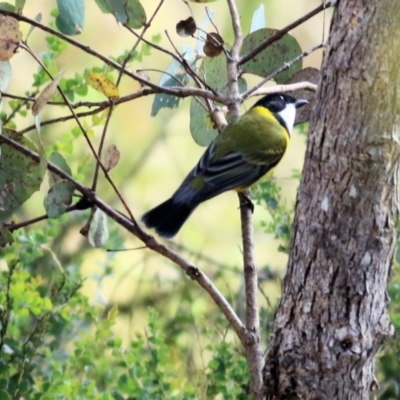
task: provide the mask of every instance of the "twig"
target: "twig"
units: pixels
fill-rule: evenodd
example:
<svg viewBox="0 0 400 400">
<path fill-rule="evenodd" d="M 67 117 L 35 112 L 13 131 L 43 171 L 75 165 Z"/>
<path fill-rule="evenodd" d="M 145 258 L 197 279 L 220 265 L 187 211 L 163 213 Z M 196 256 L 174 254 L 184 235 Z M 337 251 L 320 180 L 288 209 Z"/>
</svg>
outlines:
<svg viewBox="0 0 400 400">
<path fill-rule="evenodd" d="M 317 91 L 317 85 L 310 82 L 299 82 L 297 83 L 289 84 L 273 85 L 275 86 L 262 87 L 254 91 L 249 97 L 262 95 L 266 95 L 279 92 L 283 93 L 296 91 L 299 90 L 304 90 Z"/>
<path fill-rule="evenodd" d="M 258 54 L 263 50 L 281 38 L 287 33 L 291 30 L 300 25 L 314 16 L 320 12 L 334 5 L 335 1 L 336 0 L 332 0 L 322 4 L 307 14 L 290 24 L 284 28 L 278 31 L 268 39 L 252 50 L 247 54 L 242 57 L 239 62 L 239 65 L 242 65 L 251 59 Z"/>
<path fill-rule="evenodd" d="M 102 154 L 102 152 L 106 135 L 107 130 L 111 119 L 112 112 L 114 108 L 114 105 L 111 105 L 108 112 L 104 126 L 102 132 L 99 145 L 97 155 L 98 153 L 98 158 L 100 161 Z M 98 177 L 101 162 L 97 161 L 96 163 L 93 180 L 92 185 L 92 190 L 95 191 L 97 187 Z"/>
</svg>

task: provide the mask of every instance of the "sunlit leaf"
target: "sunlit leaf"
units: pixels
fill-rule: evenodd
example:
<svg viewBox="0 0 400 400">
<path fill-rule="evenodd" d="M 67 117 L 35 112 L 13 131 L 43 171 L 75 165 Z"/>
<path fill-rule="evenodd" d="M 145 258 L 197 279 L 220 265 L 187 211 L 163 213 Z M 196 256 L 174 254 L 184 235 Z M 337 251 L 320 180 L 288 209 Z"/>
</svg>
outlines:
<svg viewBox="0 0 400 400">
<path fill-rule="evenodd" d="M 100 73 L 91 71 L 87 74 L 86 80 L 89 85 L 99 92 L 103 94 L 110 99 L 115 99 L 119 98 L 119 91 L 117 87 L 106 77 Z"/>
<path fill-rule="evenodd" d="M 85 0 L 57 0 L 57 4 L 59 12 L 59 14 L 56 18 L 56 25 L 60 32 L 66 35 L 76 35 L 82 33 L 84 27 L 85 15 Z"/>
<path fill-rule="evenodd" d="M 44 206 L 46 210 L 47 216 L 50 218 L 57 218 L 63 214 L 67 208 L 72 202 L 72 197 L 74 190 L 74 185 L 70 182 L 66 180 L 61 180 L 51 187 L 47 195 L 44 199 Z"/>
<path fill-rule="evenodd" d="M 264 77 L 269 76 L 285 63 L 290 61 L 302 53 L 301 48 L 295 38 L 288 34 L 286 34 L 279 40 L 272 44 L 242 66 L 243 71 L 249 73 Z M 241 56 L 245 55 L 275 34 L 276 30 L 265 28 L 256 31 L 245 37 L 241 51 Z M 302 60 L 298 60 L 289 68 L 274 77 L 274 80 L 278 83 L 283 83 L 301 69 L 302 65 Z"/>
<path fill-rule="evenodd" d="M 22 33 L 19 28 L 19 24 L 17 20 L 11 17 L 7 16 L 0 16 L 0 61 L 6 61 L 10 59 L 14 55 L 19 44 L 22 38 Z"/>
<path fill-rule="evenodd" d="M 39 164 L 5 143 L 2 143 L 0 138 L 1 147 L 0 168 L 0 210 L 12 210 L 22 204 L 35 192 L 39 190 L 42 181 L 46 170 L 47 161 L 44 156 Z M 14 131 L 3 127 L 2 134 L 16 141 L 31 150 L 38 152 L 37 148 L 30 140 Z"/>
</svg>

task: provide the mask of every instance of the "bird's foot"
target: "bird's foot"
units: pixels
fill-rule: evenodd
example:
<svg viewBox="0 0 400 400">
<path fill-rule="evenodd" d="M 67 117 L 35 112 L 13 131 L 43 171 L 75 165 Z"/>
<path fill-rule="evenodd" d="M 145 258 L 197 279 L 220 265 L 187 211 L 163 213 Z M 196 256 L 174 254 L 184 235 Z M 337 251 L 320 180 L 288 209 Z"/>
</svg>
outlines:
<svg viewBox="0 0 400 400">
<path fill-rule="evenodd" d="M 250 209 L 253 214 L 254 212 L 254 204 L 250 198 L 246 194 L 242 193 L 240 193 L 240 203 L 239 208 L 246 208 Z"/>
</svg>

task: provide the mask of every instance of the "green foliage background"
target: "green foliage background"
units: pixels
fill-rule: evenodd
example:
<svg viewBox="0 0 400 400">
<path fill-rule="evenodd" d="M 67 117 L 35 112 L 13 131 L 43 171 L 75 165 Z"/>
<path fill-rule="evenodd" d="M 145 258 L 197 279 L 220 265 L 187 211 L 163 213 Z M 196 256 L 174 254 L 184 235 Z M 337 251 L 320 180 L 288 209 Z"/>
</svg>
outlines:
<svg viewBox="0 0 400 400">
<path fill-rule="evenodd" d="M 143 249 L 123 254 L 91 249 L 78 232 L 88 218 L 87 211 L 42 222 L 14 232 L 14 245 L 0 249 L 0 400 L 17 398 L 36 399 L 248 399 L 248 372 L 243 352 L 231 329 L 207 296 L 179 270 L 163 259 Z M 112 174 L 137 216 L 170 194 L 204 149 L 195 146 L 188 132 L 189 101 L 183 101 L 177 110 L 160 112 L 156 119 L 150 119 L 152 98 L 144 98 L 116 108 L 108 141 L 121 149 L 121 161 Z M 306 126 L 293 134 L 292 148 L 273 179 L 266 179 L 253 190 L 258 205 L 255 216 L 257 258 L 260 274 L 260 299 L 263 342 L 268 341 L 288 251 L 295 191 L 298 184 L 304 149 Z M 244 300 L 241 274 L 240 231 L 234 194 L 227 194 L 198 210 L 180 237 L 170 244 L 200 266 L 216 283 L 242 317 Z M 88 69 L 100 71 L 115 80 L 115 71 L 53 37 L 34 30 L 31 46 L 41 53 L 42 61 L 53 74 L 66 68 L 61 86 L 71 101 L 103 101 L 102 97 L 85 84 L 84 77 Z M 93 164 L 78 128 L 71 122 L 42 127 L 42 138 L 47 155 L 54 151 L 60 151 L 71 165 L 75 179 L 90 184 Z M 397 399 L 400 391 L 400 287 L 399 268 L 396 261 L 389 291 L 392 300 L 390 310 L 396 330 L 394 339 L 386 344 L 379 358 L 378 373 L 381 383 L 379 399 Z M 88 9 L 84 32 L 78 39 L 119 61 L 123 60 L 134 39 L 117 27 L 112 17 L 102 15 L 93 3 Z M 8 92 L 29 96 L 38 94 L 48 81 L 47 75 L 22 52 L 13 58 L 14 77 Z M 299 0 L 294 11 L 289 14 L 287 4 L 276 0 L 266 4 L 267 25 L 278 29 L 319 3 Z M 10 99 L 4 105 L 0 116 L 4 126 L 21 129 L 33 125 L 28 102 Z M 165 70 L 170 60 L 157 54 L 146 45 L 141 45 L 132 58 L 131 69 L 141 66 Z M 22 221 L 43 213 L 43 197 L 48 188 L 44 188 L 14 213 L 13 218 Z M 139 246 L 138 241 L 128 236 L 111 222 L 107 248 L 118 249 Z M 224 1 L 210 5 L 215 12 L 215 22 L 228 41 L 232 40 Z M 324 22 L 318 16 L 311 25 L 293 32 L 304 48 L 308 48 L 316 29 L 320 33 Z M 44 14 L 44 23 L 55 25 L 48 1 L 28 1 L 26 7 L 31 16 L 40 11 Z M 84 119 L 84 124 L 93 139 L 98 138 L 105 121 L 105 113 Z M 176 22 L 187 17 L 187 7 L 182 3 L 175 12 L 160 16 L 172 33 Z M 238 1 L 238 6 L 243 12 L 243 28 L 249 30 L 252 12 L 260 5 L 255 1 Z M 166 46 L 164 28 L 154 23 L 149 34 L 153 41 Z M 42 121 L 66 114 L 60 107 L 46 107 Z M 118 202 L 103 181 L 97 191 L 113 205 Z M 138 89 L 137 84 L 123 79 L 122 91 L 128 93 Z M 305 60 L 305 65 L 319 66 L 321 53 Z M 161 73 L 151 72 L 151 79 L 157 83 Z M 146 10 L 155 8 L 156 1 L 146 3 Z M 194 12 L 204 12 L 200 5 L 192 5 Z M 3 213 L 0 220 L 9 221 L 10 213 Z M 174 37 L 177 47 L 184 43 L 182 38 Z"/>
</svg>

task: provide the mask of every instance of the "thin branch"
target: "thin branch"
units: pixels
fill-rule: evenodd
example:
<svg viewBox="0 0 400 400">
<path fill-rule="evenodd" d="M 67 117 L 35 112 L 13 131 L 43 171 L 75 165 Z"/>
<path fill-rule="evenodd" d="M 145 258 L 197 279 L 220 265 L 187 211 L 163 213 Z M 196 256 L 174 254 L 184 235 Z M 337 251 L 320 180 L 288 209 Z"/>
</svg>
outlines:
<svg viewBox="0 0 400 400">
<path fill-rule="evenodd" d="M 194 265 L 190 263 L 179 254 L 156 241 L 154 237 L 146 233 L 138 226 L 136 222 L 108 205 L 89 189 L 85 187 L 69 175 L 52 163 L 47 162 L 47 169 L 72 183 L 75 187 L 84 197 L 88 201 L 94 206 L 96 206 L 123 228 L 137 237 L 150 249 L 162 255 L 182 268 L 190 278 L 197 282 L 209 295 L 222 312 L 229 322 L 242 342 L 243 343 L 248 342 L 251 338 L 250 334 L 238 317 L 231 306 L 210 279 L 198 268 Z M 41 162 L 39 154 L 25 147 L 12 139 L 0 134 L 0 142 L 3 142 L 17 150 L 37 163 Z"/>
<path fill-rule="evenodd" d="M 249 97 L 264 95 L 275 93 L 284 93 L 296 91 L 300 90 L 304 90 L 317 91 L 317 85 L 310 82 L 299 82 L 297 83 L 289 84 L 273 85 L 275 86 L 262 87 L 254 91 Z"/>
<path fill-rule="evenodd" d="M 116 82 L 116 86 L 118 87 L 120 83 L 121 79 L 123 75 L 123 71 L 129 61 L 129 60 L 136 50 L 138 46 L 143 40 L 144 35 L 149 28 L 150 28 L 151 24 L 161 7 L 164 1 L 165 0 L 160 0 L 160 1 L 153 14 L 146 24 L 145 25 L 141 33 L 137 38 L 137 40 L 135 44 L 123 62 L 122 65 L 123 70 L 119 70 L 119 74 Z"/>
<path fill-rule="evenodd" d="M 229 110 L 234 120 L 239 118 L 240 114 L 240 95 L 238 83 L 240 52 L 243 41 L 243 36 L 240 23 L 240 16 L 238 12 L 235 0 L 227 0 L 232 22 L 232 24 L 234 35 L 234 42 L 230 51 L 227 61 L 228 90 L 230 103 L 228 104 Z"/>
<path fill-rule="evenodd" d="M 104 144 L 107 130 L 108 130 L 109 124 L 111 120 L 112 113 L 114 109 L 114 105 L 111 105 L 108 112 L 104 126 L 102 132 L 98 149 L 98 152 L 97 152 L 99 160 L 101 159 Z M 101 166 L 99 161 L 96 162 L 96 163 L 93 180 L 92 185 L 92 190 L 96 192 L 99 171 Z"/>
<path fill-rule="evenodd" d="M 247 357 L 250 370 L 250 381 L 251 391 L 254 399 L 260 400 L 264 398 L 264 388 L 262 375 L 263 361 L 263 356 L 260 344 L 260 330 L 259 311 L 257 294 L 258 292 L 258 277 L 254 259 L 254 243 L 252 217 L 253 210 L 249 205 L 249 197 L 250 193 L 248 190 L 243 193 L 239 193 L 240 210 L 241 218 L 241 227 L 243 246 L 243 254 L 246 308 L 246 329 L 249 335 L 248 340 L 244 345 L 246 350 Z"/>
<path fill-rule="evenodd" d="M 278 31 L 268 39 L 252 50 L 247 54 L 242 57 L 239 62 L 239 65 L 242 65 L 251 59 L 258 54 L 263 50 L 281 38 L 287 33 L 291 30 L 295 28 L 311 18 L 320 12 L 332 6 L 335 4 L 335 0 L 332 0 L 322 4 L 307 14 L 290 24 L 284 28 Z"/>
</svg>

